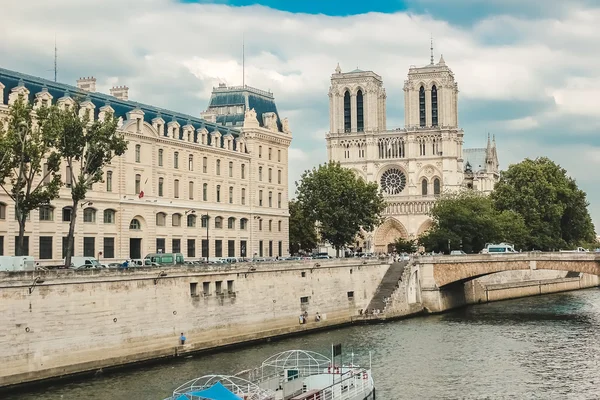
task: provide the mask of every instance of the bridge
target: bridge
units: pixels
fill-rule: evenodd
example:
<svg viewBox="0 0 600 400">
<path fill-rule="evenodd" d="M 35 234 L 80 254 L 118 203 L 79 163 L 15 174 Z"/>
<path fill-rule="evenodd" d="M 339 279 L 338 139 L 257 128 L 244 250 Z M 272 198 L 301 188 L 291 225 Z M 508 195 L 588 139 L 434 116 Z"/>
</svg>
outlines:
<svg viewBox="0 0 600 400">
<path fill-rule="evenodd" d="M 453 256 L 423 256 L 414 260 L 414 265 L 408 289 L 420 293 L 420 300 L 424 308 L 431 312 L 440 312 L 463 305 L 469 304 L 473 301 L 465 283 L 484 276 L 500 272 L 522 270 L 551 270 L 600 276 L 600 253 L 572 253 L 568 252 L 556 253 L 528 252 L 512 254 L 484 254 Z M 593 277 L 596 284 L 600 283 L 600 278 Z"/>
</svg>

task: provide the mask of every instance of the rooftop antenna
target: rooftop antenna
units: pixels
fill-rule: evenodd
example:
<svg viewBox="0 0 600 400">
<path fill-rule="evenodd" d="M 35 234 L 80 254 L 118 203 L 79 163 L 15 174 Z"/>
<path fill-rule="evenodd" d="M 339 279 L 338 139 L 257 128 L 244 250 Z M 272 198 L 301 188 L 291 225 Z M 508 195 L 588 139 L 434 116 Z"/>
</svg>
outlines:
<svg viewBox="0 0 600 400">
<path fill-rule="evenodd" d="M 431 35 L 431 44 L 430 49 L 431 53 L 430 64 L 433 65 L 434 65 L 434 61 L 433 44 L 433 38 Z"/>
<path fill-rule="evenodd" d="M 55 37 L 54 56 L 54 82 L 57 82 L 57 48 L 56 39 L 56 35 L 55 33 Z"/>
<path fill-rule="evenodd" d="M 243 34 L 243 52 L 242 56 L 243 72 L 243 86 L 245 89 L 245 38 Z"/>
</svg>

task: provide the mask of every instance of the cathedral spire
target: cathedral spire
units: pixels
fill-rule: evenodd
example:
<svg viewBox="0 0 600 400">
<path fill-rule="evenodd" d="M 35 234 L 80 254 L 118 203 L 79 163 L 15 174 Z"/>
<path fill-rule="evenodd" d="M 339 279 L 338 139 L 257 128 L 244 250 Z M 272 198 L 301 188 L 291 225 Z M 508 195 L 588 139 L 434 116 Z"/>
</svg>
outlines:
<svg viewBox="0 0 600 400">
<path fill-rule="evenodd" d="M 487 148 L 488 150 L 492 148 L 491 147 L 490 135 L 488 132 L 487 143 Z"/>
<path fill-rule="evenodd" d="M 336 73 L 339 74 L 341 73 L 341 69 L 338 61 L 337 66 L 335 70 Z"/>
<path fill-rule="evenodd" d="M 431 53 L 430 60 L 430 65 L 434 65 L 434 60 L 433 43 L 433 38 L 431 35 L 430 49 Z"/>
</svg>

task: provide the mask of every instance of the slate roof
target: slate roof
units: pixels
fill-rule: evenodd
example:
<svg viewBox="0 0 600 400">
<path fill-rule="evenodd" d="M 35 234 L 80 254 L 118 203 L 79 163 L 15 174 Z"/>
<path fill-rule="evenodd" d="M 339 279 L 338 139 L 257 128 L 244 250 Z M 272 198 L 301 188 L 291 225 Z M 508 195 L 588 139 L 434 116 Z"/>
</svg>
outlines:
<svg viewBox="0 0 600 400">
<path fill-rule="evenodd" d="M 120 100 L 110 95 L 96 92 L 86 92 L 74 86 L 45 79 L 5 69 L 0 68 L 0 80 L 5 86 L 3 103 L 8 104 L 8 97 L 12 89 L 22 83 L 30 92 L 29 99 L 32 103 L 36 94 L 46 88 L 55 101 L 62 97 L 66 94 L 74 98 L 79 97 L 89 99 L 95 106 L 95 117 L 97 117 L 101 107 L 108 104 L 115 110 L 115 116 L 126 120 L 126 113 L 139 107 L 145 114 L 143 119 L 150 124 L 155 117 L 161 117 L 167 123 L 175 120 L 182 126 L 190 124 L 196 129 L 205 127 L 210 133 L 217 129 L 221 134 L 222 148 L 225 135 L 229 133 L 235 137 L 240 135 L 240 131 L 232 127 L 226 127 L 218 123 L 211 123 L 201 118 L 129 100 Z M 183 131 L 181 131 L 180 139 L 182 139 Z M 208 135 L 210 141 L 212 135 Z M 194 133 L 196 140 L 197 132 Z"/>
<path fill-rule="evenodd" d="M 214 88 L 209 102 L 209 110 L 214 110 L 226 106 L 243 106 L 243 111 L 240 113 L 217 114 L 216 121 L 223 126 L 230 122 L 234 126 L 242 126 L 246 110 L 254 109 L 257 114 L 257 118 L 260 126 L 264 128 L 264 122 L 262 116 L 265 113 L 272 112 L 277 115 L 277 123 L 279 132 L 283 131 L 280 117 L 272 93 L 258 89 L 246 85 L 244 86 L 235 86 L 229 87 L 225 86 L 221 86 Z"/>
<path fill-rule="evenodd" d="M 474 148 L 472 149 L 463 149 L 463 157 L 464 161 L 463 164 L 466 168 L 467 162 L 471 165 L 472 171 L 475 173 L 482 170 L 485 170 L 486 166 L 486 148 Z"/>
</svg>

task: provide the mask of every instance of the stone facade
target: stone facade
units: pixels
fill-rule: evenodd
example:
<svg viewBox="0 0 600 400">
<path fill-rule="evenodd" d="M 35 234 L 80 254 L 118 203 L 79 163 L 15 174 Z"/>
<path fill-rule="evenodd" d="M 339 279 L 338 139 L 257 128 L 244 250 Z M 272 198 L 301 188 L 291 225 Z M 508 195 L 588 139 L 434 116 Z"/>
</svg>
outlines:
<svg viewBox="0 0 600 400">
<path fill-rule="evenodd" d="M 102 262 L 121 261 L 127 258 L 143 258 L 146 254 L 157 252 L 181 252 L 188 259 L 200 259 L 208 254 L 211 259 L 218 257 L 286 256 L 288 251 L 288 150 L 292 137 L 286 120 L 280 122 L 272 94 L 251 87 L 231 88 L 221 86 L 214 91 L 213 98 L 234 93 L 252 101 L 233 105 L 221 101 L 199 118 L 146 105 L 128 100 L 129 88 L 122 86 L 111 89 L 112 96 L 90 91 L 96 88 L 95 78 L 81 78 L 77 87 L 53 82 L 0 68 L 0 118 L 6 118 L 11 104 L 20 94 L 38 107 L 55 102 L 62 104 L 72 103 L 75 98 L 83 99 L 82 106 L 89 109 L 95 118 L 103 118 L 108 113 L 114 113 L 119 119 L 119 131 L 129 143 L 126 154 L 115 158 L 104 170 L 104 182 L 94 184 L 77 213 L 74 254 L 98 257 Z M 69 184 L 69 173 L 64 162 L 61 173 L 66 184 L 50 207 L 31 213 L 26 226 L 28 253 L 43 264 L 56 264 L 62 260 L 72 211 Z M 0 254 L 13 255 L 18 228 L 13 203 L 3 192 L 0 196 Z M 222 117 L 235 115 L 238 121 L 235 125 L 216 122 L 216 114 Z M 259 114 L 253 107 L 253 100 L 260 107 Z"/>
<path fill-rule="evenodd" d="M 463 132 L 458 123 L 458 87 L 453 74 L 442 57 L 436 65 L 432 60 L 429 65 L 419 68 L 411 66 L 404 87 L 405 128 L 388 129 L 386 125 L 386 94 L 381 76 L 373 72 L 359 70 L 343 73 L 339 64 L 331 78 L 330 97 L 330 130 L 327 136 L 328 160 L 339 162 L 367 181 L 379 183 L 387 202 L 384 223 L 372 232 L 364 232 L 365 240 L 357 242 L 357 247 L 369 252 L 388 252 L 396 238 L 415 238 L 430 228 L 431 222 L 428 213 L 438 196 L 444 191 L 454 191 L 464 187 L 489 193 L 499 177 L 495 142 L 488 141 L 488 148 L 463 151 Z"/>
</svg>

